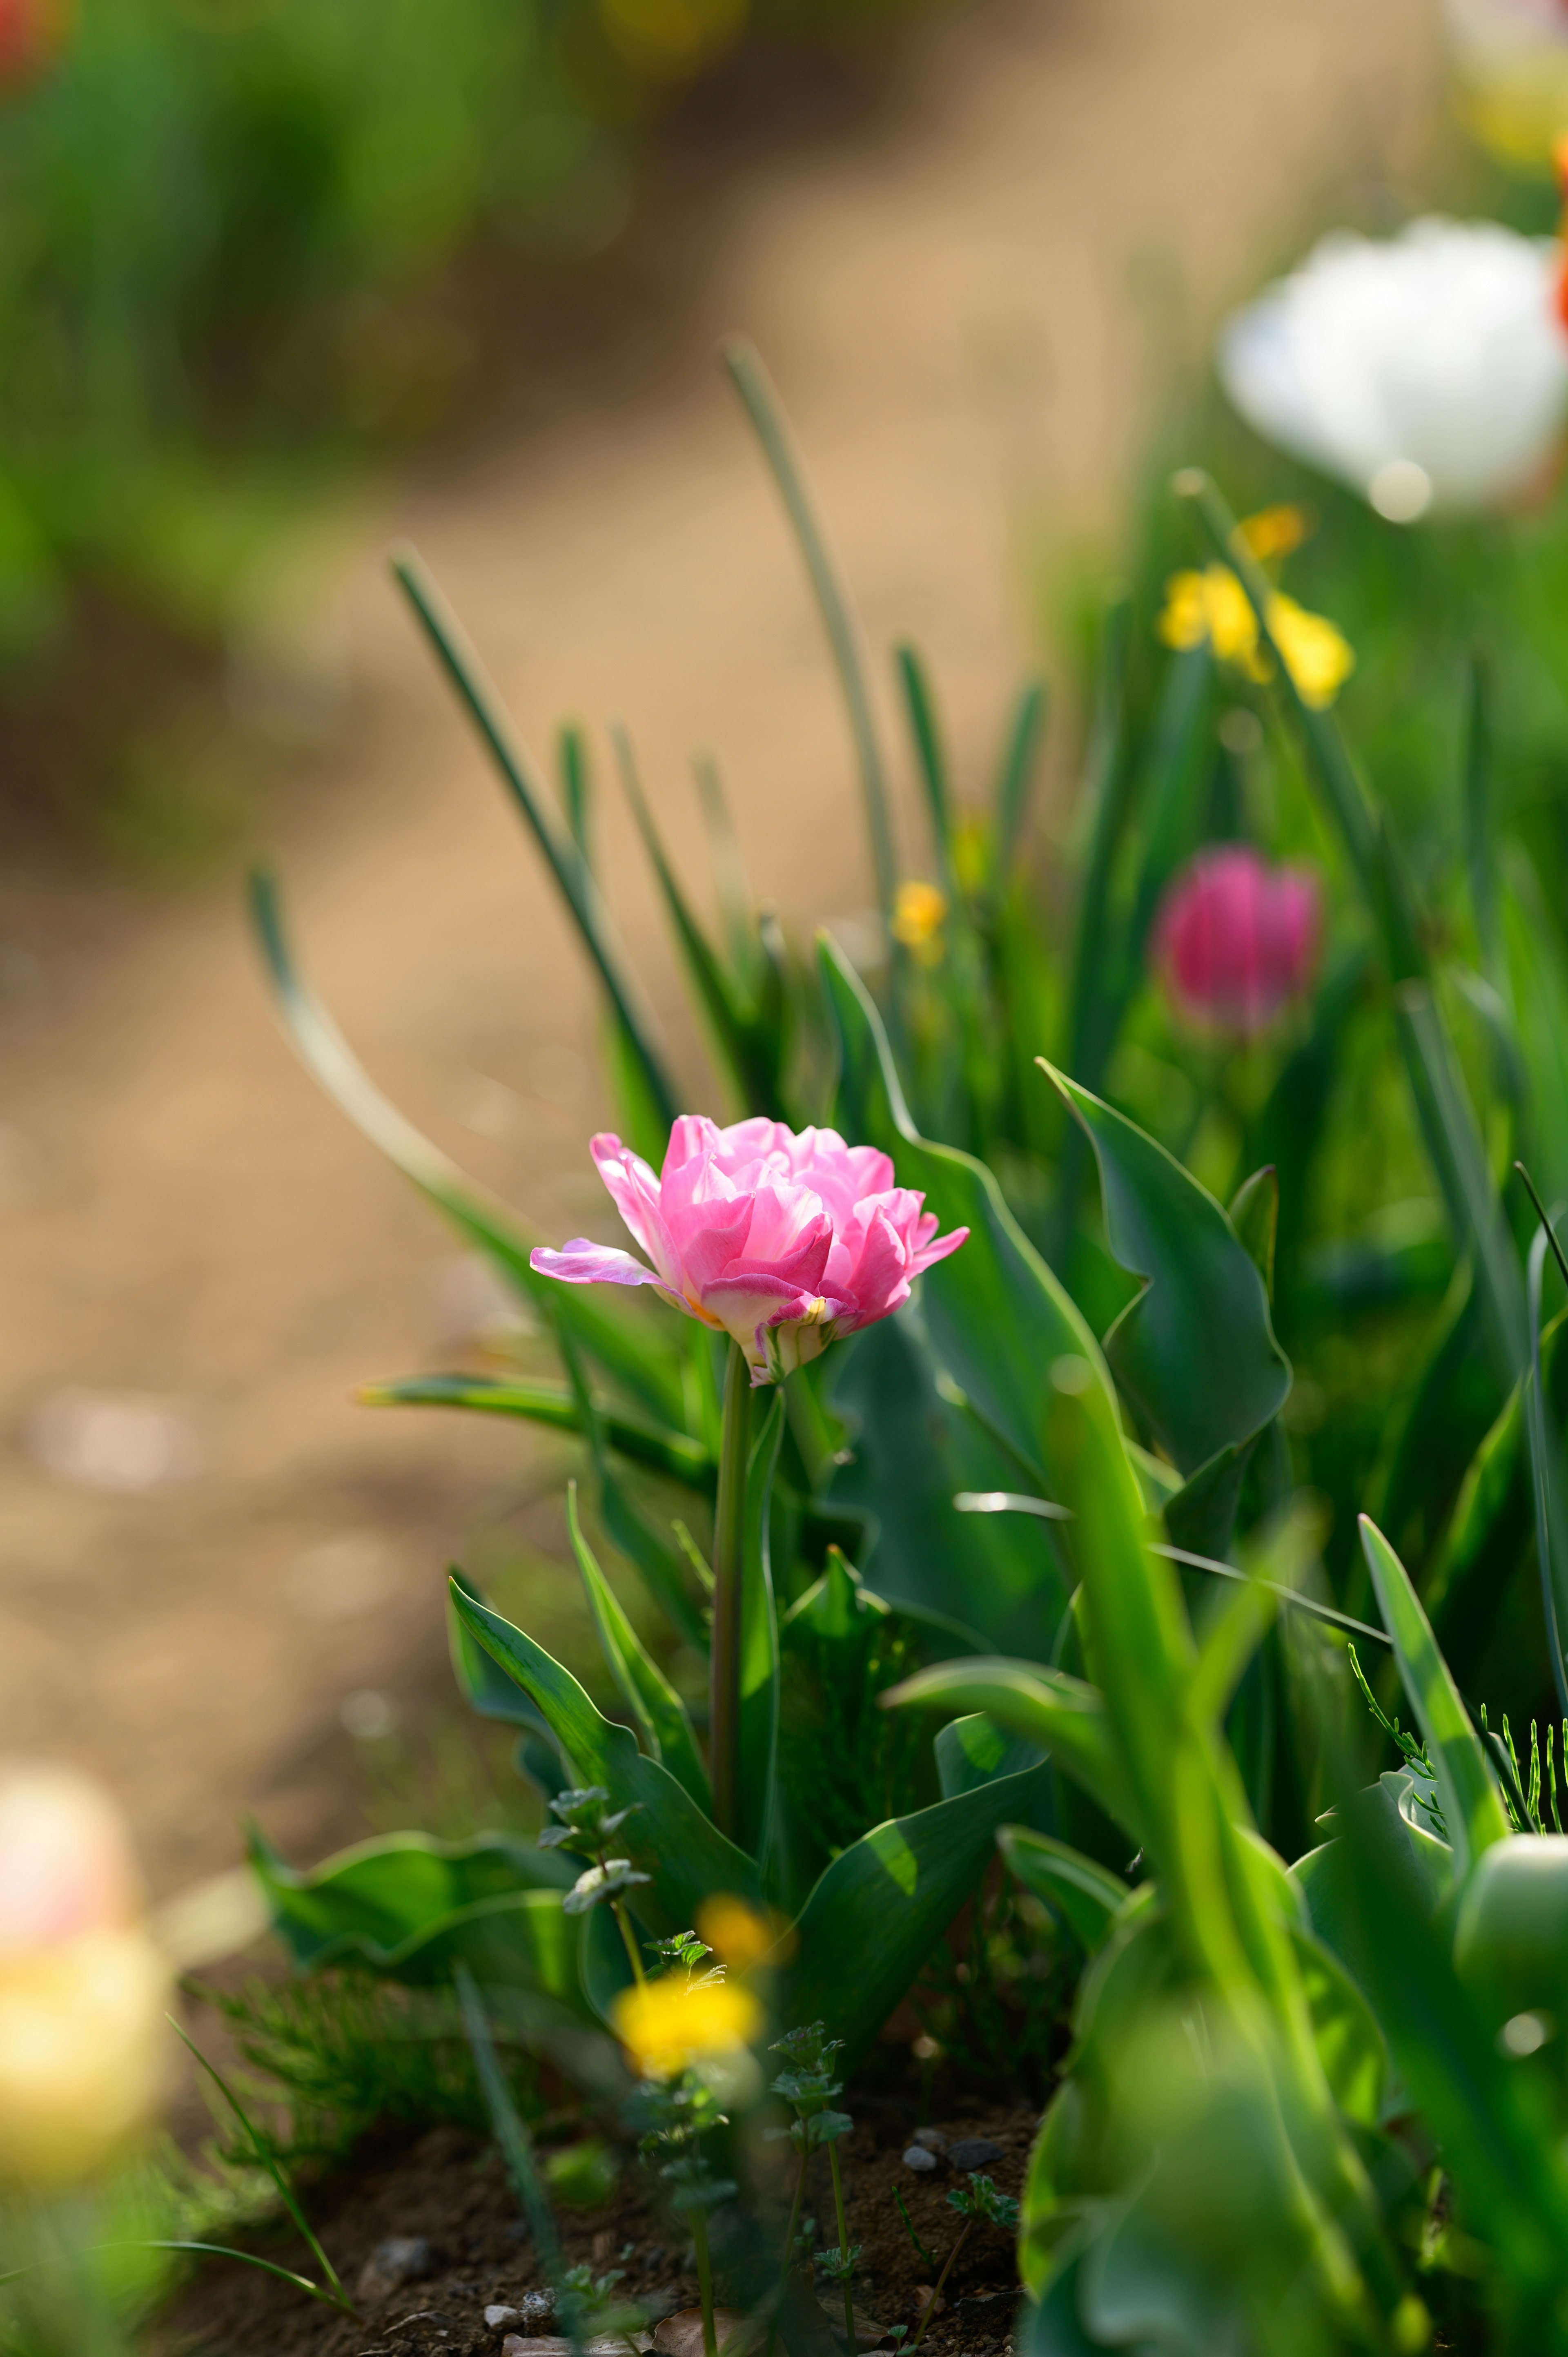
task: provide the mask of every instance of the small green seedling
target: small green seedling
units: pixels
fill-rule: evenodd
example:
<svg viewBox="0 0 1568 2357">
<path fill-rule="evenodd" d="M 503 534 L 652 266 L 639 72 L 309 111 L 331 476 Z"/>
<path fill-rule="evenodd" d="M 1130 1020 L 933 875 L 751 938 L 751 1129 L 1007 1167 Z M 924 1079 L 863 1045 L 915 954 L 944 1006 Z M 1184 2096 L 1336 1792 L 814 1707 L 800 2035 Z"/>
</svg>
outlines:
<svg viewBox="0 0 1568 2357">
<path fill-rule="evenodd" d="M 560 1822 L 541 1831 L 537 1843 L 541 1848 L 564 1847 L 592 1860 L 562 1902 L 564 1913 L 585 1914 L 603 1902 L 611 1904 L 637 1984 L 640 1986 L 645 1977 L 639 1948 L 624 1902 L 625 1892 L 650 1881 L 650 1876 L 632 1867 L 629 1859 L 608 1855 L 612 1838 L 639 1803 L 612 1813 L 607 1807 L 609 1797 L 607 1788 L 596 1786 L 564 1790 L 550 1800 L 550 1809 Z"/>
</svg>

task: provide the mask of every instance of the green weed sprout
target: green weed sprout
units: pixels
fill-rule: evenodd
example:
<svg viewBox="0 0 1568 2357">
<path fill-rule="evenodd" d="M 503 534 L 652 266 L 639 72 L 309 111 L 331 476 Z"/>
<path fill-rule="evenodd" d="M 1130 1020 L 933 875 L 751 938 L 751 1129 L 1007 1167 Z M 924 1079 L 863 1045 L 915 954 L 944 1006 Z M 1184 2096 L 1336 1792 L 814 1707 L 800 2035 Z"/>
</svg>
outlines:
<svg viewBox="0 0 1568 2357">
<path fill-rule="evenodd" d="M 669 2080 L 645 2080 L 628 2106 L 628 2120 L 640 2130 L 639 2155 L 666 2182 L 672 2207 L 690 2222 L 700 2287 L 704 2357 L 717 2357 L 712 2268 L 707 2230 L 707 2212 L 738 2192 L 736 2181 L 718 2175 L 703 2148 L 703 2136 L 729 2124 L 716 2090 L 695 2068 L 690 2066 Z"/>
<path fill-rule="evenodd" d="M 1019 2203 L 1015 2199 L 999 2193 L 991 2177 L 971 2171 L 970 2190 L 955 2189 L 948 2192 L 948 2201 L 965 2220 L 933 2288 L 932 2296 L 921 2318 L 911 2349 L 918 2349 L 937 2309 L 944 2286 L 968 2238 L 977 2222 L 983 2220 L 1009 2233 L 1015 2233 L 1019 2220 Z"/>
<path fill-rule="evenodd" d="M 771 2082 L 771 2091 L 789 2103 L 797 2115 L 787 2129 L 768 2131 L 772 2139 L 789 2138 L 798 2147 L 800 2160 L 781 2269 L 781 2285 L 793 2261 L 810 2156 L 815 2149 L 827 2148 L 832 2182 L 839 2238 L 837 2250 L 821 2254 L 817 2265 L 829 2280 L 843 2283 L 846 2330 L 851 2351 L 855 2347 L 852 2282 L 861 2246 L 850 2246 L 836 2143 L 854 2126 L 849 2115 L 830 2109 L 830 2098 L 841 2092 L 841 2083 L 832 2076 L 832 2064 L 843 2041 L 826 2039 L 822 2021 L 792 2029 L 769 2049 L 787 2057 L 787 2066 Z M 770 2329 L 768 2346 L 770 2356 L 776 2327 Z"/>
<path fill-rule="evenodd" d="M 563 1791 L 548 1803 L 560 1823 L 542 1830 L 537 1842 L 541 1848 L 563 1847 L 594 1860 L 562 1902 L 564 1913 L 585 1914 L 603 1902 L 611 1905 L 637 1984 L 645 1979 L 639 1951 L 622 1897 L 629 1889 L 650 1882 L 650 1876 L 633 1868 L 627 1858 L 608 1856 L 608 1844 L 637 1804 L 615 1812 L 608 1809 L 609 1793 L 603 1786 Z"/>
</svg>

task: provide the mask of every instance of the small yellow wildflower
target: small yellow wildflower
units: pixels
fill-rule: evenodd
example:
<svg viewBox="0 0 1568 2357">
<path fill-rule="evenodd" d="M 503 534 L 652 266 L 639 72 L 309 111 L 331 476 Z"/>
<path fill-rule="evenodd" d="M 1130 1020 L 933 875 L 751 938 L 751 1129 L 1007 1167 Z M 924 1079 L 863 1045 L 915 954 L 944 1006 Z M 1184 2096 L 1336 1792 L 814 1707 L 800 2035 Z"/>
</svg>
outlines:
<svg viewBox="0 0 1568 2357">
<path fill-rule="evenodd" d="M 1263 564 L 1288 556 L 1309 537 L 1313 527 L 1305 511 L 1292 504 L 1279 504 L 1268 508 L 1243 521 L 1238 528 L 1244 543 L 1255 559 Z"/>
<path fill-rule="evenodd" d="M 1276 593 L 1268 604 L 1269 630 L 1303 700 L 1311 709 L 1326 709 L 1333 705 L 1342 685 L 1355 669 L 1355 653 L 1340 631 L 1326 618 L 1309 612 L 1283 593 Z"/>
<path fill-rule="evenodd" d="M 744 1972 L 768 1957 L 781 1958 L 785 1953 L 780 1937 L 788 1937 L 788 1927 L 768 1913 L 727 1892 L 705 1900 L 698 1910 L 696 1927 L 699 1934 L 725 1965 Z"/>
<path fill-rule="evenodd" d="M 1272 667 L 1250 602 L 1237 576 L 1226 566 L 1212 563 L 1202 574 L 1187 570 L 1171 576 L 1166 586 L 1166 603 L 1156 626 L 1163 643 L 1183 651 L 1208 643 L 1218 659 L 1232 663 L 1257 684 L 1272 677 Z M 1307 611 L 1282 592 L 1274 592 L 1267 604 L 1269 630 L 1304 701 L 1316 710 L 1330 706 L 1356 664 L 1353 651 L 1333 622 Z"/>
<path fill-rule="evenodd" d="M 1166 605 L 1156 626 L 1163 642 L 1184 651 L 1208 643 L 1219 659 L 1232 663 L 1259 683 L 1269 675 L 1261 659 L 1258 630 L 1251 606 L 1237 576 L 1228 567 L 1213 562 L 1202 573 L 1183 570 L 1171 577 L 1166 586 Z"/>
<path fill-rule="evenodd" d="M 622 1991 L 613 2003 L 612 2015 L 617 2033 L 643 2077 L 671 2078 L 694 2061 L 738 2055 L 760 2034 L 765 2021 L 759 2002 L 744 1985 L 725 1980 L 700 1979 L 688 1983 L 685 1974 L 671 1974 Z"/>
<path fill-rule="evenodd" d="M 915 954 L 921 963 L 934 965 L 940 963 L 944 951 L 940 934 L 950 907 L 946 897 L 939 888 L 922 880 L 909 879 L 900 884 L 896 892 L 891 929 L 896 939 Z"/>
</svg>

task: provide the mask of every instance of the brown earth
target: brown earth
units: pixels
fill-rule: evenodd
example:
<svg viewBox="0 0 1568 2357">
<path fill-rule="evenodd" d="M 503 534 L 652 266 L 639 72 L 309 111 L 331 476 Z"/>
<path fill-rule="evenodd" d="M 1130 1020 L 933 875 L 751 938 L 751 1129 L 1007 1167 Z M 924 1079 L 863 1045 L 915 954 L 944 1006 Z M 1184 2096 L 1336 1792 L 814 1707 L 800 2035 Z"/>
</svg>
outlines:
<svg viewBox="0 0 1568 2357">
<path fill-rule="evenodd" d="M 505 2331 L 550 2331 L 550 2323 L 486 2326 L 486 2307 L 517 2307 L 546 2280 L 492 2144 L 454 2126 L 366 2142 L 349 2166 L 311 2191 L 306 2214 L 350 2294 L 379 2245 L 392 2238 L 422 2239 L 430 2246 L 426 2267 L 399 2288 L 368 2292 L 359 2324 L 249 2266 L 212 2262 L 174 2305 L 160 2325 L 160 2347 L 222 2350 L 228 2357 L 500 2357 Z M 946 2194 L 970 2181 L 943 2158 L 933 2171 L 919 2174 L 902 2159 L 919 2115 L 918 2104 L 889 2094 L 854 2102 L 856 2126 L 840 2144 L 850 2241 L 862 2246 L 854 2292 L 857 2320 L 914 2328 L 921 2311 L 916 2296 L 950 2254 L 961 2224 Z M 640 2303 L 650 2320 L 695 2305 L 699 2292 L 683 2231 L 658 2201 L 654 2179 L 628 2155 L 614 2199 L 600 2211 L 559 2212 L 565 2263 L 624 2268 L 621 2294 Z M 964 2241 L 923 2344 L 939 2357 L 972 2357 L 1010 2347 L 1017 2291 L 1011 2237 L 983 2222 Z M 1015 2103 L 971 2104 L 932 2123 L 948 2140 L 982 2137 L 1000 2150 L 984 2169 L 999 2192 L 1017 2198 L 1038 2114 Z M 832 2192 L 819 2155 L 822 2183 L 809 2182 L 804 2213 L 818 2219 L 818 2245 L 836 2244 Z M 252 2246 L 280 2265 L 319 2276 L 304 2244 L 280 2230 Z M 938 2263 L 935 2271 L 917 2251 L 895 2202 L 897 2192 L 923 2249 Z M 823 2282 L 818 2294 L 842 2319 L 842 2294 Z"/>
<path fill-rule="evenodd" d="M 1432 103 L 1435 37 L 1422 0 L 975 0 L 925 22 L 880 68 L 801 67 L 697 102 L 663 141 L 631 245 L 532 311 L 467 442 L 332 519 L 236 653 L 228 705 L 201 758 L 257 783 L 310 964 L 349 1037 L 394 1099 L 551 1238 L 607 1223 L 584 1144 L 603 1112 L 590 986 L 536 864 L 386 584 L 381 552 L 403 534 L 424 550 L 536 745 L 564 714 L 628 719 L 680 859 L 701 872 L 687 754 L 713 744 L 727 763 L 750 868 L 795 930 L 861 906 L 865 878 L 847 749 L 814 622 L 770 492 L 710 359 L 716 333 L 744 326 L 762 345 L 792 410 L 875 648 L 911 629 L 936 658 L 961 772 L 974 777 L 1038 629 L 1038 564 L 1112 548 L 1148 414 L 1204 321 L 1301 233 L 1321 193 L 1400 167 Z M 0 1722 L 5 1747 L 82 1760 L 124 1794 L 160 1893 L 231 1862 L 244 1810 L 303 1856 L 359 1823 L 341 1714 L 369 1730 L 442 1693 L 441 1565 L 559 1544 L 551 1456 L 479 1421 L 371 1414 L 352 1403 L 357 1383 L 451 1361 L 485 1308 L 456 1246 L 293 1064 L 271 1016 L 241 917 L 237 857 L 199 888 L 145 888 L 22 865 L 0 879 Z M 605 798 L 605 865 L 632 948 L 693 1070 L 669 957 L 643 877 Z"/>
</svg>

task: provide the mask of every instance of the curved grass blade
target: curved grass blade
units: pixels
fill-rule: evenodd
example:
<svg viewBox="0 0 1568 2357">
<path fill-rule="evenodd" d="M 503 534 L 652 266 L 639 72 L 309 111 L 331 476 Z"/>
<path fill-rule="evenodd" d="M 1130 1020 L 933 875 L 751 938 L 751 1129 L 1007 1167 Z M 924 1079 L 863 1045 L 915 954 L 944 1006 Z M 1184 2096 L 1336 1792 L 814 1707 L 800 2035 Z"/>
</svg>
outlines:
<svg viewBox="0 0 1568 2357">
<path fill-rule="evenodd" d="M 440 662 L 530 827 L 606 989 L 667 1131 L 677 1116 L 677 1100 L 657 1049 L 657 1021 L 624 956 L 596 882 L 575 842 L 563 843 L 548 813 L 544 787 L 477 653 L 417 553 L 409 547 L 393 557 L 392 569 Z"/>
<path fill-rule="evenodd" d="M 847 711 L 860 774 L 879 907 L 886 920 L 891 918 L 897 878 L 888 794 L 858 634 L 843 585 L 818 518 L 803 466 L 776 390 L 756 349 L 744 338 L 729 338 L 721 348 L 724 362 L 745 407 L 784 503 L 802 555 L 830 644 Z"/>
<path fill-rule="evenodd" d="M 145 2250 L 223 2257 L 253 2266 L 285 2281 L 308 2296 L 360 2321 L 359 2314 L 343 2297 L 299 2274 L 252 2253 L 204 2241 L 156 2238 L 138 2242 L 100 2246 L 105 2249 Z M 15 2279 L 9 2276 L 0 2278 L 0 2284 Z"/>
<path fill-rule="evenodd" d="M 777 1085 L 778 1057 L 758 1032 L 755 1012 L 725 969 L 688 903 L 668 859 L 643 790 L 628 733 L 618 723 L 610 735 L 622 786 L 654 870 L 696 995 L 708 1023 L 711 1036 L 735 1091 L 747 1114 L 781 1119 Z"/>
<path fill-rule="evenodd" d="M 642 1644 L 581 1531 L 577 1504 L 577 1484 L 567 1484 L 567 1528 L 606 1660 L 651 1750 L 704 1811 L 711 1813 L 711 1787 L 686 1707 Z"/>
<path fill-rule="evenodd" d="M 274 2182 L 290 2217 L 328 2279 L 331 2295 L 316 2292 L 359 2321 L 358 2316 L 328 2255 L 310 2226 L 285 2172 L 280 2167 L 268 2138 L 254 2126 L 237 2094 L 223 2075 L 203 2053 L 171 2014 L 168 2022 L 198 2064 L 214 2083 L 232 2112 L 257 2160 Z"/>
<path fill-rule="evenodd" d="M 918 649 L 911 641 L 902 641 L 895 647 L 895 661 L 917 757 L 917 767 L 925 795 L 932 841 L 941 885 L 950 905 L 957 905 L 959 896 L 952 858 L 952 810 L 947 759 L 939 727 L 933 692 L 925 662 Z"/>
<path fill-rule="evenodd" d="M 1545 1255 L 1550 1245 L 1561 1264 L 1563 1256 L 1552 1225 L 1521 1164 L 1516 1165 L 1540 1215 L 1540 1225 L 1531 1243 L 1527 1268 L 1527 1292 L 1531 1358 L 1524 1386 L 1526 1421 L 1532 1475 L 1532 1496 L 1544 1623 L 1560 1713 L 1568 1719 L 1568 1664 L 1564 1661 L 1562 1631 L 1568 1623 L 1568 1501 L 1564 1501 L 1561 1446 L 1546 1415 L 1546 1382 L 1541 1346 L 1542 1295 Z"/>
<path fill-rule="evenodd" d="M 1418 1719 L 1436 1775 L 1461 1878 L 1481 1851 L 1511 1832 L 1506 1807 L 1485 1750 L 1434 1637 L 1423 1609 L 1397 1555 L 1368 1516 L 1361 1515 L 1359 1524 L 1364 1553 L 1410 1704 Z"/>
<path fill-rule="evenodd" d="M 362 1388 L 357 1395 L 362 1405 L 448 1407 L 515 1417 L 559 1430 L 583 1435 L 585 1426 L 581 1410 L 570 1388 L 515 1379 L 455 1373 L 417 1376 Z M 668 1478 L 711 1494 L 716 1485 L 716 1465 L 702 1443 L 667 1426 L 658 1425 L 632 1411 L 595 1401 L 595 1411 L 609 1446 L 629 1459 Z"/>
<path fill-rule="evenodd" d="M 476 1979 L 466 1964 L 458 1963 L 453 1975 L 464 2023 L 488 2113 L 513 2188 L 528 2222 L 575 2351 L 581 2349 L 584 2341 L 580 2301 L 566 2285 L 564 2258 L 553 2219 L 533 2157 L 532 2139 L 519 2113 L 499 2063 L 490 2025 Z"/>
<path fill-rule="evenodd" d="M 532 1270 L 529 1254 L 534 1240 L 511 1215 L 419 1132 L 377 1089 L 300 972 L 292 954 L 277 879 L 265 869 L 255 869 L 250 878 L 251 910 L 285 1029 L 303 1064 L 341 1111 L 521 1292 L 537 1302 L 558 1325 L 564 1319 L 603 1366 L 660 1415 L 680 1413 L 680 1387 L 663 1374 L 664 1355 L 639 1345 L 627 1327 L 586 1294 L 564 1298 L 564 1288 Z"/>
</svg>

